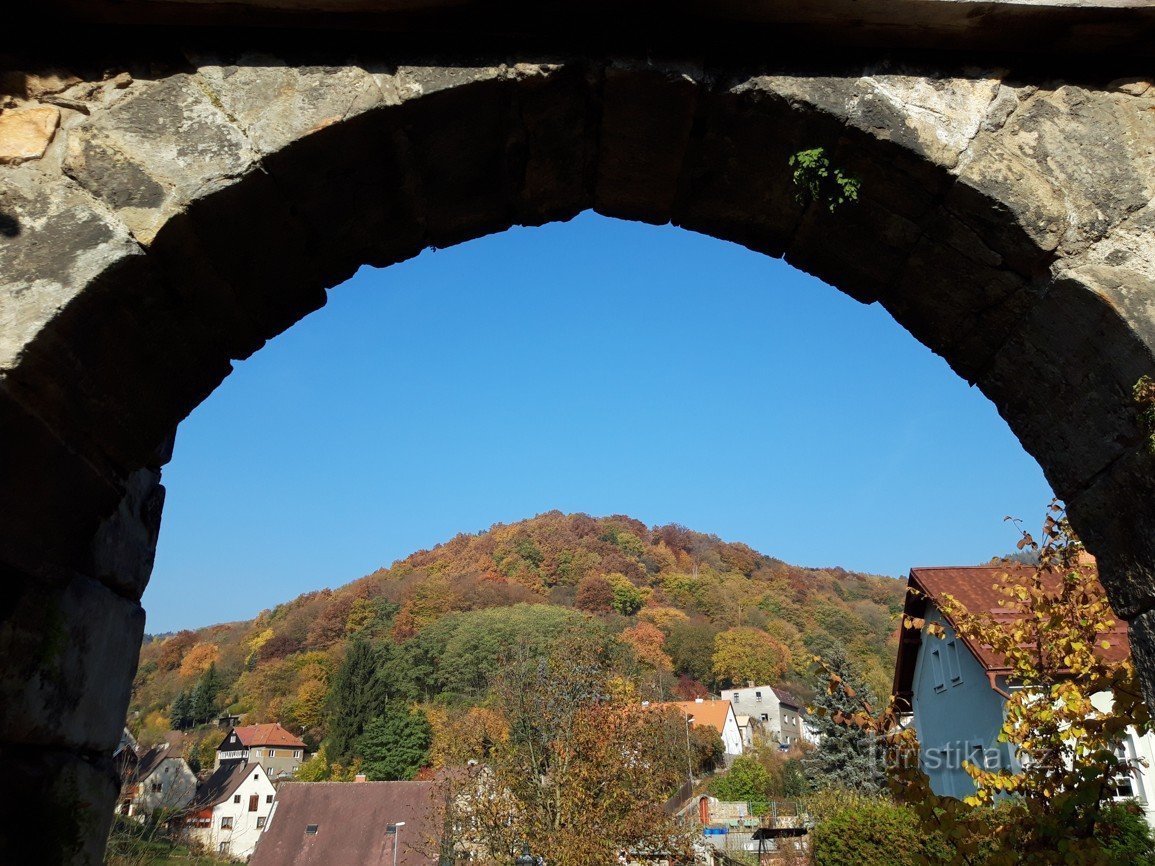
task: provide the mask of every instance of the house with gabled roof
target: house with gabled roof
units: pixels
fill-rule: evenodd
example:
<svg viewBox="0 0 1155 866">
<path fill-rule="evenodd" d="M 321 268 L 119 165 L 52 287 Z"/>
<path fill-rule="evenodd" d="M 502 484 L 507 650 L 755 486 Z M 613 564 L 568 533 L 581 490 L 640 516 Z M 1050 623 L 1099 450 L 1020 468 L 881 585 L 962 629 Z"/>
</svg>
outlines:
<svg viewBox="0 0 1155 866">
<path fill-rule="evenodd" d="M 274 808 L 251 859 L 250 866 L 394 866 L 433 866 L 441 862 L 440 853 L 452 841 L 446 838 L 445 791 L 439 782 L 357 782 L 351 783 L 283 783 L 278 790 Z"/>
<path fill-rule="evenodd" d="M 118 812 L 126 816 L 144 816 L 159 810 L 178 813 L 191 802 L 197 789 L 197 778 L 178 747 L 167 741 L 146 750 L 129 747 L 117 750 L 116 760 L 122 781 Z"/>
<path fill-rule="evenodd" d="M 306 746 L 300 737 L 287 730 L 279 723 L 253 725 L 232 727 L 218 746 L 216 752 L 215 769 L 226 763 L 260 763 L 274 781 L 292 776 L 307 758 Z"/>
<path fill-rule="evenodd" d="M 261 764 L 229 761 L 219 767 L 200 785 L 183 821 L 182 830 L 190 840 L 216 855 L 242 859 L 250 856 L 273 809 L 276 790 Z"/>
<path fill-rule="evenodd" d="M 724 749 L 728 759 L 742 754 L 744 749 L 743 734 L 730 700 L 698 699 L 691 701 L 669 702 L 647 704 L 654 707 L 674 707 L 686 715 L 692 727 L 706 726 L 715 729 L 721 737 Z"/>
<path fill-rule="evenodd" d="M 797 745 L 804 737 L 802 716 L 804 711 L 803 702 L 784 689 L 768 685 L 759 686 L 750 681 L 746 686 L 721 690 L 721 699 L 730 701 L 738 717 L 748 716 L 751 723 L 759 728 L 762 734 L 774 741 L 785 746 Z"/>
<path fill-rule="evenodd" d="M 988 613 L 1012 623 L 1015 612 L 998 605 L 1003 597 L 995 588 L 1001 575 L 1021 573 L 1024 582 L 1035 572 L 1031 567 L 1007 564 L 998 566 L 915 568 L 910 572 L 899 641 L 893 690 L 900 713 L 904 711 L 919 736 L 922 763 L 936 794 L 961 798 L 974 793 L 974 784 L 961 765 L 965 760 L 989 768 L 1021 769 L 1019 758 L 1007 744 L 999 742 L 1006 700 L 1017 686 L 1012 680 L 1008 660 L 989 647 L 958 634 L 937 601 L 949 593 L 970 611 Z M 1121 757 L 1148 762 L 1133 777 L 1120 780 L 1114 790 L 1119 799 L 1135 799 L 1143 806 L 1148 822 L 1155 826 L 1155 737 L 1129 727 L 1119 747 Z M 1094 650 L 1106 659 L 1121 660 L 1130 654 L 1127 623 L 1119 619 Z M 1106 692 L 1095 695 L 1092 701 L 1100 711 L 1109 709 L 1112 697 Z M 930 636 L 930 630 L 942 628 L 942 637 Z"/>
</svg>

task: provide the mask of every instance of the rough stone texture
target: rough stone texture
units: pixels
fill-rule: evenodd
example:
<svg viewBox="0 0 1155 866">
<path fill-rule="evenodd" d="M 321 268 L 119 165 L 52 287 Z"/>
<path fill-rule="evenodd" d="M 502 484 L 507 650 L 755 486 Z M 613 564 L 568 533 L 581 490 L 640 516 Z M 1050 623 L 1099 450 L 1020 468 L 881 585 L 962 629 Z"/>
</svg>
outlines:
<svg viewBox="0 0 1155 866">
<path fill-rule="evenodd" d="M 28 108 L 9 109 L 0 113 L 0 163 L 17 163 L 41 158 L 50 143 L 59 122 L 60 113 L 55 107 L 47 105 Z"/>
<path fill-rule="evenodd" d="M 68 805 L 67 778 L 96 788 L 87 802 L 102 802 L 100 772 L 122 721 L 143 621 L 138 600 L 150 572 L 163 501 L 159 467 L 169 458 L 174 428 L 231 371 L 231 364 L 325 303 L 325 292 L 365 263 L 384 265 L 513 225 L 568 218 L 585 209 L 705 232 L 787 260 L 864 302 L 876 302 L 989 397 L 1069 506 L 1121 614 L 1134 618 L 1136 658 L 1155 699 L 1155 541 L 1155 458 L 1143 449 L 1129 389 L 1155 368 L 1155 91 L 1142 73 L 1097 83 L 1015 79 L 994 68 L 950 71 L 884 62 L 818 75 L 784 67 L 721 68 L 697 60 L 569 59 L 563 56 L 443 59 L 188 53 L 181 62 L 116 68 L 86 78 L 65 69 L 32 70 L 4 77 L 20 110 L 59 110 L 60 125 L 38 159 L 0 167 L 0 433 L 0 580 L 0 658 L 0 771 L 36 775 L 46 822 Z M 791 154 L 816 147 L 861 183 L 859 201 L 835 208 L 806 198 L 792 181 Z M 77 852 L 57 858 L 82 863 L 99 846 L 89 817 L 73 825 Z"/>
<path fill-rule="evenodd" d="M 5 770 L 0 776 L 0 802 L 9 806 L 0 811 L 0 847 L 5 863 L 23 866 L 54 866 L 65 863 L 81 866 L 97 866 L 104 862 L 103 851 L 111 822 L 119 788 L 111 759 L 105 756 L 81 755 L 59 749 L 37 748 L 0 742 L 0 764 Z"/>
<path fill-rule="evenodd" d="M 0 682 L 0 742 L 41 746 L 74 747 L 93 752 L 110 752 L 119 740 L 144 625 L 144 613 L 138 603 L 122 598 L 97 581 L 79 576 L 65 582 L 44 582 L 7 568 L 3 575 L 5 591 L 0 629 L 0 657 L 5 659 L 4 677 Z"/>
</svg>

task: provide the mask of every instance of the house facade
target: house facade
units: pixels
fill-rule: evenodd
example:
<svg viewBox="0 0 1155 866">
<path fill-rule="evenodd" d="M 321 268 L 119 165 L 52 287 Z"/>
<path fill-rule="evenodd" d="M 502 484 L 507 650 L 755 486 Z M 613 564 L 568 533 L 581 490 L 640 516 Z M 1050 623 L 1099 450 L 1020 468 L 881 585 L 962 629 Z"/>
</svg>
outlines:
<svg viewBox="0 0 1155 866">
<path fill-rule="evenodd" d="M 122 778 L 121 796 L 117 811 L 124 816 L 144 816 L 161 809 L 171 812 L 181 811 L 193 800 L 197 787 L 197 779 L 184 757 L 166 741 L 146 751 L 131 762 L 126 759 L 123 763 L 125 769 Z"/>
<path fill-rule="evenodd" d="M 948 592 L 972 611 L 999 612 L 998 595 L 993 588 L 1000 574 L 1015 570 L 1007 567 L 972 567 L 968 568 L 917 568 L 910 572 L 904 618 L 915 622 L 902 628 L 893 690 L 900 707 L 904 708 L 919 737 L 922 763 L 935 793 L 958 798 L 969 796 L 976 788 L 963 767 L 965 760 L 992 769 L 1004 767 L 1016 772 L 1022 766 L 1011 745 L 999 742 L 1007 698 L 1015 688 L 1004 660 L 989 649 L 960 637 L 935 600 Z M 1155 827 L 1155 735 L 1141 735 L 1130 726 L 1119 748 L 1128 759 L 1147 759 L 1148 765 L 1118 787 L 1119 798 L 1135 799 L 1143 808 L 1148 821 Z M 1114 632 L 1104 636 L 1110 647 L 1102 652 L 1123 655 L 1130 653 L 1125 624 L 1121 620 Z M 1091 699 L 1099 710 L 1109 709 L 1112 696 L 1101 692 Z M 942 628 L 942 637 L 929 636 L 928 629 Z"/>
<path fill-rule="evenodd" d="M 712 700 L 698 699 L 693 701 L 671 702 L 653 705 L 665 707 L 676 707 L 687 716 L 692 727 L 706 726 L 714 728 L 720 735 L 726 756 L 730 758 L 743 754 L 745 745 L 742 731 L 730 700 Z"/>
<path fill-rule="evenodd" d="M 215 770 L 225 764 L 235 764 L 260 763 L 272 779 L 278 780 L 292 776 L 307 758 L 305 743 L 278 723 L 231 727 L 217 748 L 216 753 Z"/>
<path fill-rule="evenodd" d="M 262 766 L 255 763 L 246 764 L 230 761 L 219 767 L 199 788 L 183 825 L 184 832 L 190 839 L 215 855 L 243 859 L 250 856 L 273 810 L 276 790 Z"/>
<path fill-rule="evenodd" d="M 759 686 L 751 683 L 744 687 L 721 690 L 721 698 L 730 702 L 738 716 L 748 715 L 753 726 L 758 726 L 769 739 L 784 745 L 796 745 L 803 737 L 803 708 L 801 702 L 785 690 L 772 686 Z"/>
</svg>

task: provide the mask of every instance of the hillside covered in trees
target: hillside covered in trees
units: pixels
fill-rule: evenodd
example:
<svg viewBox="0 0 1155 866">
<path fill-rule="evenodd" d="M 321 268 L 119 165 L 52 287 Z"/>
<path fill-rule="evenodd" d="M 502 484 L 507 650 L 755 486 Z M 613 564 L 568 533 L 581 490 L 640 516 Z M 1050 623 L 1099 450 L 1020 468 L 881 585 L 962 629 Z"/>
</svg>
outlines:
<svg viewBox="0 0 1155 866">
<path fill-rule="evenodd" d="M 145 640 L 129 720 L 144 741 L 157 740 L 168 728 L 191 729 L 226 710 L 244 715 L 246 723 L 279 721 L 315 746 L 326 742 L 330 760 L 369 760 L 372 741 L 410 742 L 412 752 L 442 764 L 501 721 L 486 716 L 494 675 L 509 659 L 547 655 L 563 637 L 606 647 L 625 687 L 639 699 L 690 698 L 746 680 L 783 682 L 805 695 L 805 676 L 813 656 L 841 650 L 879 695 L 889 692 L 903 582 L 844 570 L 798 568 L 739 544 L 672 525 L 652 528 L 624 515 L 601 518 L 552 512 L 474 535 L 463 534 L 337 589 L 308 593 L 250 619 Z M 357 718 L 356 702 L 377 701 L 372 730 Z M 206 731 L 203 756 L 208 759 L 210 737 Z"/>
</svg>

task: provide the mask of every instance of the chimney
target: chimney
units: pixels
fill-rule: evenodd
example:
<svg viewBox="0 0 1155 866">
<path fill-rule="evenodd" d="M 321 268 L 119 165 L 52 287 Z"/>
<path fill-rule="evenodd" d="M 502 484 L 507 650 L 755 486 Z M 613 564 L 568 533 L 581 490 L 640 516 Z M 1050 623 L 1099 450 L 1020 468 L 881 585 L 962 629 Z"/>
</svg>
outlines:
<svg viewBox="0 0 1155 866">
<path fill-rule="evenodd" d="M 367 781 L 366 775 L 362 773 L 363 774 L 356 774 L 354 781 L 358 783 L 362 783 Z"/>
</svg>

